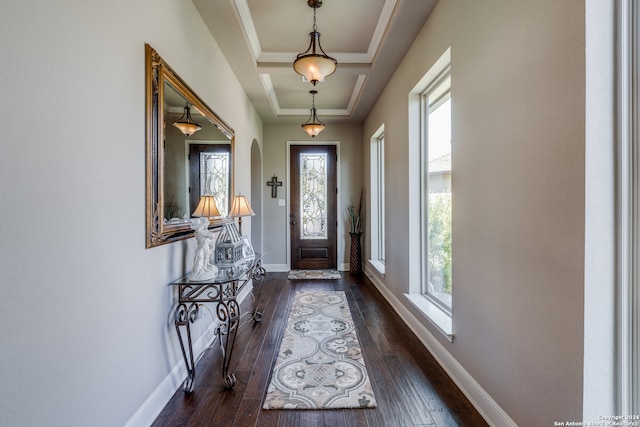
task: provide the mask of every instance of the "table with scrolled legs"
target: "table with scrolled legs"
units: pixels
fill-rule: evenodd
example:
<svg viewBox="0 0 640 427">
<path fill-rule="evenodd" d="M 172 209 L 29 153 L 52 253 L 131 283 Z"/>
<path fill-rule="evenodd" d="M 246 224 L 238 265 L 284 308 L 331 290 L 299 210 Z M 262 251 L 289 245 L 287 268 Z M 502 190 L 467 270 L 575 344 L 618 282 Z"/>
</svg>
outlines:
<svg viewBox="0 0 640 427">
<path fill-rule="evenodd" d="M 198 317 L 198 311 L 206 304 L 215 304 L 215 311 L 218 323 L 215 329 L 215 334 L 219 342 L 222 353 L 222 375 L 228 389 L 234 386 L 236 381 L 235 374 L 228 372 L 237 333 L 242 318 L 237 297 L 250 280 L 254 282 L 251 292 L 253 300 L 253 306 L 251 312 L 245 314 L 258 323 L 262 317 L 262 313 L 257 309 L 262 286 L 262 280 L 267 273 L 261 264 L 261 256 L 257 254 L 232 266 L 218 266 L 218 273 L 216 277 L 207 281 L 191 281 L 187 275 L 169 284 L 178 288 L 178 298 L 174 316 L 174 321 L 187 371 L 187 377 L 183 384 L 184 393 L 190 393 L 194 390 L 195 374 L 195 358 L 193 352 L 191 332 L 191 324 L 195 322 Z"/>
</svg>

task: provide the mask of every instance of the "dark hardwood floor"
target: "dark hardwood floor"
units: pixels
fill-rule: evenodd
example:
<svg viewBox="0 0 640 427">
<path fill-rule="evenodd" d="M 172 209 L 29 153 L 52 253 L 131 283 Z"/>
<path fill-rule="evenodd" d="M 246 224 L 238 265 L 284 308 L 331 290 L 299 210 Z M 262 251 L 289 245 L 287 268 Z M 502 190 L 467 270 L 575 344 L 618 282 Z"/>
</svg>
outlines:
<svg viewBox="0 0 640 427">
<path fill-rule="evenodd" d="M 156 419 L 153 426 L 259 426 L 263 427 L 276 426 L 358 426 L 384 427 L 395 426 L 484 426 L 488 425 L 416 337 L 404 324 L 368 279 L 342 272 L 342 280 L 287 280 L 287 273 L 268 273 L 264 281 L 259 306 L 263 314 L 262 322 L 245 324 L 238 335 L 230 370 L 235 373 L 237 380 L 234 389 L 225 389 L 220 366 L 221 352 L 216 342 L 202 357 L 196 367 L 195 391 L 187 396 L 179 389 Z M 378 406 L 372 409 L 326 410 L 262 410 L 263 400 L 280 343 L 293 294 L 299 289 L 342 290 L 346 292 Z"/>
</svg>

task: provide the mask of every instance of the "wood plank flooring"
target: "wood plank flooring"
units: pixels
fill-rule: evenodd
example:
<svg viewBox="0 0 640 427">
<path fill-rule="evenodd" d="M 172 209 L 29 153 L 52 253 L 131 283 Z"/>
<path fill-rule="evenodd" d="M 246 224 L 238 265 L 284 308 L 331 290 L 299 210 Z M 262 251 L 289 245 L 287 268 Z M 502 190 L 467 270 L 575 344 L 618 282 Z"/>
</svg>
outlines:
<svg viewBox="0 0 640 427">
<path fill-rule="evenodd" d="M 230 370 L 235 373 L 237 380 L 234 389 L 225 389 L 220 366 L 221 353 L 216 342 L 203 356 L 196 368 L 195 391 L 187 396 L 179 389 L 156 419 L 152 426 L 217 426 L 226 427 L 239 426 L 282 427 L 299 426 L 309 427 L 322 426 L 386 427 L 427 426 L 486 426 L 486 423 L 444 371 L 397 315 L 366 277 L 350 275 L 342 272 L 342 280 L 287 280 L 287 273 L 268 273 L 264 281 L 259 306 L 263 314 L 262 322 L 245 324 L 238 335 Z M 262 410 L 263 400 L 284 329 L 293 295 L 298 289 L 341 290 L 346 292 L 378 406 L 371 409 L 315 410 Z"/>
</svg>

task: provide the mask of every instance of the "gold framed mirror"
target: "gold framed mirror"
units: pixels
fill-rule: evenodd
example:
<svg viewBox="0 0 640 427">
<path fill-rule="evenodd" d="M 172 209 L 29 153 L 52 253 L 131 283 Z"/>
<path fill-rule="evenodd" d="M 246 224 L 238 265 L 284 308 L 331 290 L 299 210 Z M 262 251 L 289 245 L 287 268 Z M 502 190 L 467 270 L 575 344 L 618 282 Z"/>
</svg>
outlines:
<svg viewBox="0 0 640 427">
<path fill-rule="evenodd" d="M 230 221 L 227 215 L 232 201 L 233 189 L 234 131 L 202 101 L 200 97 L 180 78 L 152 47 L 145 44 L 146 118 L 146 248 L 152 247 L 192 237 L 191 218 L 201 197 L 205 195 L 213 196 L 219 215 L 210 217 L 210 228 L 217 228 Z"/>
</svg>

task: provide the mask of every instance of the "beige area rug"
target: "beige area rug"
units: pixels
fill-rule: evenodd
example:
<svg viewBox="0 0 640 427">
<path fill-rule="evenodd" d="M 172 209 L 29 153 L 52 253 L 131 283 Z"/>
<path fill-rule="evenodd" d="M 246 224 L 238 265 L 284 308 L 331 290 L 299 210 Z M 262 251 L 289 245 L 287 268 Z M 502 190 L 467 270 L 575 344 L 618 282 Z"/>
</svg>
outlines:
<svg viewBox="0 0 640 427">
<path fill-rule="evenodd" d="M 331 280 L 340 279 L 341 275 L 338 271 L 334 270 L 291 270 L 288 275 L 288 279 L 320 279 Z"/>
<path fill-rule="evenodd" d="M 376 403 L 346 297 L 344 291 L 298 291 L 295 295 L 277 359 L 271 377 L 263 407 L 265 409 L 324 409 L 347 408 L 369 408 L 376 407 Z"/>
</svg>

